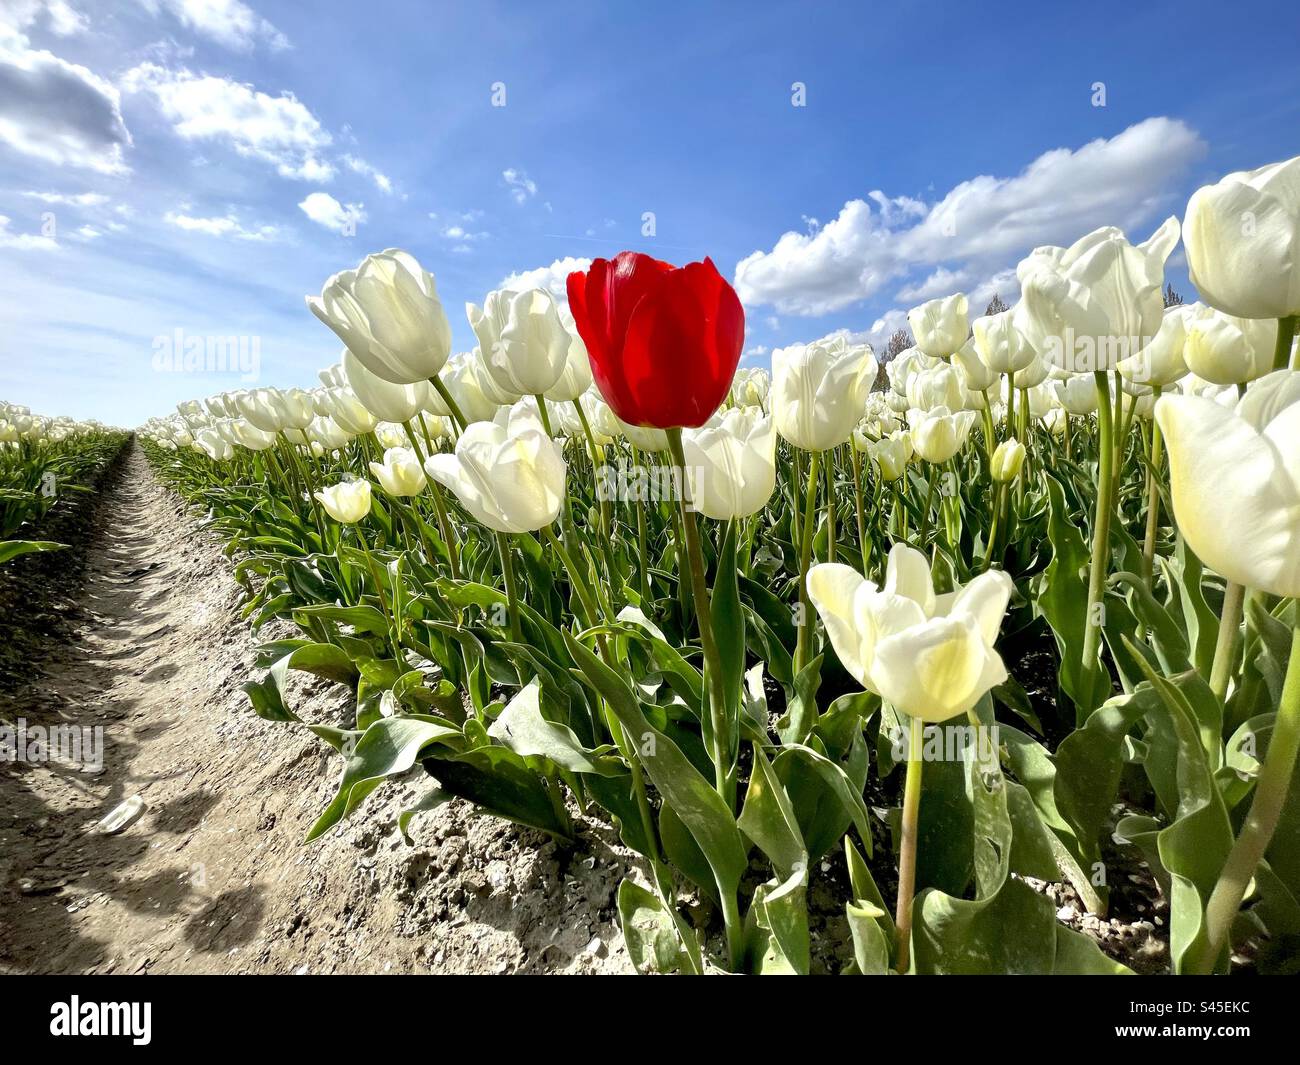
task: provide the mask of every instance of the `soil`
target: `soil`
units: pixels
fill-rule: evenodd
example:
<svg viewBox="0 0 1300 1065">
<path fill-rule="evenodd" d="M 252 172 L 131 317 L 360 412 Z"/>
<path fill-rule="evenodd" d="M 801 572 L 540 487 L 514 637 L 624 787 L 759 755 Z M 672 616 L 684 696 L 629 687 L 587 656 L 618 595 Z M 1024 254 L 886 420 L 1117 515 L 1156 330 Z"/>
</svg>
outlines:
<svg viewBox="0 0 1300 1065">
<path fill-rule="evenodd" d="M 459 800 L 412 820 L 410 847 L 397 830 L 397 819 L 427 788 L 421 769 L 375 792 L 357 815 L 311 845 L 301 840 L 335 791 L 340 759 L 305 729 L 257 719 L 239 685 L 251 677 L 258 640 L 294 635 L 268 627 L 256 638 L 240 615 L 241 592 L 214 536 L 155 480 L 139 448 L 131 448 L 63 534 L 86 533 L 80 552 L 60 552 L 60 586 L 36 596 L 50 569 L 17 568 L 41 556 L 14 559 L 3 576 L 11 602 L 30 595 L 32 609 L 8 614 L 0 644 L 24 629 L 39 634 L 20 670 L 5 662 L 0 690 L 0 725 L 103 727 L 103 769 L 41 761 L 0 763 L 0 971 L 24 973 L 631 972 L 615 910 L 615 893 L 633 858 L 605 825 L 588 823 L 575 847 L 561 848 L 541 834 L 478 813 Z M 346 692 L 302 674 L 290 689 L 290 703 L 304 720 L 350 725 Z M 118 835 L 96 831 L 101 818 L 135 795 L 147 806 L 142 816 Z"/>
</svg>

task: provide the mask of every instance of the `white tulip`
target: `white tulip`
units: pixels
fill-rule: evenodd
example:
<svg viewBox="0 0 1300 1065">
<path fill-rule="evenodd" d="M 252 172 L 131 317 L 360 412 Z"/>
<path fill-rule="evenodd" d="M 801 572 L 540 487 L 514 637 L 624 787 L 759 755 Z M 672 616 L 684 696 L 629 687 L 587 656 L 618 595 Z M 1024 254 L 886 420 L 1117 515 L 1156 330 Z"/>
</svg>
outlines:
<svg viewBox="0 0 1300 1065">
<path fill-rule="evenodd" d="M 903 476 L 913 453 L 913 448 L 910 431 L 898 430 L 869 444 L 869 450 L 880 471 L 883 481 L 892 482 Z"/>
<path fill-rule="evenodd" d="M 988 690 L 1006 680 L 1007 670 L 994 644 L 1014 586 L 1010 576 L 998 570 L 987 571 L 953 593 L 935 595 L 926 556 L 904 544 L 896 544 L 890 551 L 883 590 L 843 564 L 822 564 L 810 568 L 807 584 L 809 595 L 824 623 L 831 643 L 846 670 L 868 690 L 877 693 L 901 712 L 928 722 L 938 723 L 970 710 Z"/>
<path fill-rule="evenodd" d="M 1173 508 L 1177 526 L 1198 558 L 1231 582 L 1278 596 L 1300 597 L 1300 372 L 1279 369 L 1256 381 L 1233 408 L 1193 394 L 1161 396 L 1155 407 L 1155 417 L 1166 440 L 1170 461 Z"/>
<path fill-rule="evenodd" d="M 1070 415 L 1081 416 L 1096 412 L 1098 408 L 1097 386 L 1092 376 L 1085 374 L 1075 374 L 1062 379 L 1056 379 L 1051 382 L 1057 400 L 1062 408 Z"/>
<path fill-rule="evenodd" d="M 1206 306 L 1185 318 L 1185 338 L 1182 355 L 1188 369 L 1202 379 L 1221 385 L 1244 384 L 1271 372 L 1277 325 L 1273 321 L 1235 317 Z"/>
<path fill-rule="evenodd" d="M 488 294 L 482 308 L 472 303 L 466 305 L 467 318 L 478 340 L 485 368 L 492 379 L 499 387 L 518 396 L 543 394 L 555 384 L 565 369 L 571 337 L 564 327 L 551 294 L 539 288 L 527 291 L 497 290 Z"/>
<path fill-rule="evenodd" d="M 959 293 L 954 295 L 929 301 L 908 311 L 908 321 L 917 347 L 928 356 L 947 358 L 960 349 L 965 343 L 969 334 L 968 301 L 964 294 Z"/>
<path fill-rule="evenodd" d="M 1215 184 L 1198 189 L 1189 201 L 1183 227 L 1190 278 L 1205 301 L 1226 314 L 1253 319 L 1273 319 L 1300 315 L 1300 156 L 1254 170 L 1231 173 Z"/>
<path fill-rule="evenodd" d="M 455 453 L 428 456 L 424 466 L 428 476 L 450 489 L 477 520 L 496 532 L 517 533 L 536 531 L 554 522 L 565 500 L 566 465 L 560 446 L 547 435 L 532 411 L 516 407 L 505 426 L 493 421 L 472 422 L 457 439 Z"/>
<path fill-rule="evenodd" d="M 998 374 L 1019 373 L 1033 363 L 1037 356 L 1027 337 L 1016 326 L 1013 310 L 1007 310 L 994 315 L 978 317 L 973 324 L 973 343 L 981 361 L 990 372 Z"/>
<path fill-rule="evenodd" d="M 430 385 L 424 381 L 408 384 L 396 384 L 371 372 L 355 353 L 348 349 L 343 352 L 342 363 L 348 384 L 360 404 L 378 419 L 395 423 L 405 423 L 426 407 L 432 390 Z"/>
<path fill-rule="evenodd" d="M 906 389 L 910 406 L 928 410 L 937 407 L 945 407 L 951 409 L 963 409 L 966 405 L 966 390 L 957 372 L 950 365 L 945 364 L 931 369 L 919 369 L 908 378 Z"/>
<path fill-rule="evenodd" d="M 354 524 L 369 514 L 371 507 L 371 484 L 365 480 L 343 482 L 323 489 L 314 493 L 315 498 L 319 501 L 331 518 L 342 524 Z"/>
<path fill-rule="evenodd" d="M 1127 381 L 1163 388 L 1167 388 L 1186 375 L 1188 371 L 1184 356 L 1187 322 L 1200 314 L 1203 309 L 1200 303 L 1165 308 L 1160 328 L 1150 342 L 1137 353 L 1119 362 L 1116 368 Z"/>
<path fill-rule="evenodd" d="M 238 418 L 231 421 L 230 429 L 239 444 L 249 450 L 256 451 L 266 450 L 274 446 L 277 441 L 277 434 L 273 432 L 268 432 L 261 429 L 245 418 Z"/>
<path fill-rule="evenodd" d="M 976 412 L 966 410 L 954 412 L 944 407 L 936 407 L 929 411 L 912 408 L 908 413 L 911 442 L 916 454 L 926 461 L 935 464 L 941 464 L 954 456 L 964 445 L 977 418 Z"/>
<path fill-rule="evenodd" d="M 1157 335 L 1163 316 L 1163 265 L 1178 238 L 1178 221 L 1171 217 L 1144 244 L 1132 246 L 1118 228 L 1104 227 L 1086 235 L 1069 248 L 1039 247 L 1016 267 L 1023 295 L 1014 312 L 1015 324 L 1046 362 L 1072 372 L 1111 370 L 1122 359 L 1137 353 Z"/>
<path fill-rule="evenodd" d="M 592 386 L 593 381 L 589 357 L 585 344 L 578 335 L 571 311 L 565 306 L 560 308 L 560 315 L 569 339 L 564 368 L 555 382 L 544 394 L 546 399 L 559 403 L 571 403 Z"/>
<path fill-rule="evenodd" d="M 982 392 L 992 387 L 996 380 L 998 373 L 985 364 L 980 354 L 974 335 L 953 355 L 953 366 L 961 372 L 966 387 L 977 392 Z"/>
<path fill-rule="evenodd" d="M 415 496 L 422 492 L 427 484 L 425 473 L 415 452 L 409 447 L 394 447 L 386 450 L 383 457 L 383 463 L 370 461 L 369 466 L 372 473 L 381 486 L 390 496 L 403 497 Z"/>
<path fill-rule="evenodd" d="M 320 297 L 306 297 L 309 308 L 324 323 L 331 328 L 372 374 L 390 383 L 404 385 L 425 381 L 437 375 L 447 361 L 451 345 L 451 328 L 438 297 L 435 280 L 410 254 L 399 249 L 389 249 L 366 257 L 356 269 L 337 273 L 325 283 Z"/>
<path fill-rule="evenodd" d="M 728 410 L 717 424 L 683 431 L 682 440 L 693 506 L 707 517 L 719 520 L 746 517 L 759 511 L 766 505 L 774 490 L 776 477 L 775 458 L 776 436 L 775 423 L 771 417 L 748 408 Z"/>
<path fill-rule="evenodd" d="M 773 377 L 769 401 L 779 434 L 795 446 L 812 451 L 826 450 L 848 441 L 859 418 L 877 371 L 876 359 L 868 346 L 847 346 L 819 341 L 775 350 L 773 354 Z"/>
</svg>

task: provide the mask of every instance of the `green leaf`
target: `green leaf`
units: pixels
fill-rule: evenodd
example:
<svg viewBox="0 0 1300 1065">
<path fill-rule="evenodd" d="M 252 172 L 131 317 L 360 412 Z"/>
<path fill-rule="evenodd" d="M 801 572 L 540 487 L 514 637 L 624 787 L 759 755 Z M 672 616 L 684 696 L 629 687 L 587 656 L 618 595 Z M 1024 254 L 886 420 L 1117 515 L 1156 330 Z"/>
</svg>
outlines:
<svg viewBox="0 0 1300 1065">
<path fill-rule="evenodd" d="M 883 909 L 869 903 L 849 902 L 846 906 L 846 915 L 854 948 L 854 955 L 857 972 L 862 975 L 887 975 L 891 970 L 890 938 L 882 927 L 882 922 L 890 920 Z"/>
<path fill-rule="evenodd" d="M 6 540 L 0 542 L 0 565 L 14 558 L 31 553 L 56 551 L 66 549 L 69 545 L 51 541 Z"/>
<path fill-rule="evenodd" d="M 977 871 L 977 898 L 968 900 L 934 889 L 925 890 L 913 903 L 912 970 L 924 974 L 1080 974 L 1125 973 L 1129 970 L 1105 957 L 1096 945 L 1058 924 L 1052 902 L 1010 874 L 1013 828 L 1007 805 L 1008 790 L 1000 768 L 993 763 L 971 764 L 970 783 L 973 797 L 975 866 Z"/>
<path fill-rule="evenodd" d="M 669 737 L 651 726 L 639 708 L 635 696 L 626 681 L 602 662 L 567 631 L 564 636 L 572 656 L 588 683 L 605 698 L 622 725 L 628 739 L 640 751 L 645 770 L 666 802 L 689 831 L 708 860 L 720 892 L 733 895 L 747 866 L 747 858 L 741 835 L 733 815 L 722 798 Z"/>
<path fill-rule="evenodd" d="M 403 773 L 412 768 L 425 748 L 461 736 L 458 731 L 437 720 L 412 715 L 379 719 L 366 730 L 345 762 L 343 774 L 335 797 L 313 825 L 306 838 L 309 842 L 319 837 L 345 817 L 382 779 Z"/>
<path fill-rule="evenodd" d="M 821 668 L 825 656 L 819 654 L 805 666 L 795 678 L 793 695 L 784 714 L 776 725 L 783 745 L 799 744 L 805 741 L 819 719 L 816 697 L 821 681 Z"/>
<path fill-rule="evenodd" d="M 484 745 L 461 751 L 448 749 L 422 758 L 423 767 L 448 792 L 471 802 L 490 813 L 514 822 L 549 833 L 562 840 L 572 839 L 572 828 L 563 809 L 557 807 L 555 797 L 543 781 L 518 754 L 502 746 Z"/>
<path fill-rule="evenodd" d="M 784 974 L 807 975 L 810 963 L 810 948 L 807 909 L 807 868 L 799 868 L 783 881 L 772 880 L 760 885 L 755 892 L 749 915 L 753 925 L 749 946 L 752 968 L 759 974 Z"/>
<path fill-rule="evenodd" d="M 670 974 L 690 971 L 690 961 L 686 954 L 673 919 L 656 895 L 626 877 L 620 884 L 617 893 L 617 904 L 625 942 L 631 962 L 639 974 Z"/>
<path fill-rule="evenodd" d="M 862 784 L 849 777 L 844 768 L 810 747 L 796 744 L 782 747 L 773 764 L 776 774 L 784 785 L 799 819 L 802 835 L 808 848 L 810 861 L 815 861 L 836 844 L 850 823 L 855 826 L 867 854 L 872 854 L 872 839 L 869 815 L 862 797 Z M 797 786 L 804 802 L 791 795 Z M 859 747 L 865 752 L 865 744 Z"/>
<path fill-rule="evenodd" d="M 808 856 L 791 803 L 761 747 L 755 744 L 753 748 L 753 771 L 738 824 L 742 832 L 767 855 L 781 879 L 786 879 L 799 869 L 807 870 Z"/>
<path fill-rule="evenodd" d="M 541 686 L 536 678 L 519 690 L 488 729 L 488 735 L 523 757 L 539 756 L 570 772 L 613 776 L 622 772 L 620 761 L 586 749 L 567 726 L 547 720 L 542 714 L 540 698 Z"/>
<path fill-rule="evenodd" d="M 1207 946 L 1204 909 L 1234 840 L 1234 834 L 1202 742 L 1196 715 L 1187 697 L 1178 686 L 1156 673 L 1149 665 L 1142 666 L 1172 723 L 1178 750 L 1178 805 L 1174 822 L 1157 833 L 1156 842 L 1160 863 L 1170 880 L 1170 959 L 1176 973 L 1196 966 Z M 1213 962 L 1218 970 L 1226 961 L 1226 956 Z"/>
<path fill-rule="evenodd" d="M 1061 691 L 1076 708 L 1076 719 L 1081 723 L 1109 694 L 1109 674 L 1104 668 L 1084 670 L 1080 655 L 1089 619 L 1085 616 L 1087 600 L 1087 574 L 1091 552 L 1067 509 L 1061 484 L 1052 475 L 1045 474 L 1049 497 L 1048 535 L 1053 549 L 1052 559 L 1043 574 L 1035 605 L 1047 620 L 1055 638 L 1060 662 L 1058 680 Z"/>
</svg>

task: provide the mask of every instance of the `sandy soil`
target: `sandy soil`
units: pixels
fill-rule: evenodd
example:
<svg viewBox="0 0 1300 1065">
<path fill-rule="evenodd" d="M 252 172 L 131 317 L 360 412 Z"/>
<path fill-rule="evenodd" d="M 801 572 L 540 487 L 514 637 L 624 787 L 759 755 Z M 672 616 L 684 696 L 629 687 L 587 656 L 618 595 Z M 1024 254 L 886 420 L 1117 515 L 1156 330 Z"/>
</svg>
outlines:
<svg viewBox="0 0 1300 1065">
<path fill-rule="evenodd" d="M 239 615 L 240 595 L 216 540 L 155 481 L 142 454 L 134 448 L 110 474 L 98 502 L 88 496 L 83 560 L 64 554 L 59 565 L 80 578 L 54 610 L 40 605 L 42 641 L 32 659 L 0 681 L 0 724 L 103 726 L 103 770 L 58 763 L 0 763 L 0 972 L 212 972 L 630 972 L 613 900 L 631 856 L 602 825 L 592 825 L 576 848 L 561 849 L 542 835 L 476 813 L 459 800 L 412 822 L 413 847 L 402 842 L 395 819 L 426 787 L 420 771 L 373 794 L 358 815 L 317 843 L 302 845 L 306 830 L 333 794 L 340 766 L 336 755 L 304 730 L 255 718 L 239 686 L 251 676 L 256 641 Z M 291 704 L 307 720 L 347 722 L 345 692 L 307 677 L 292 692 Z M 146 812 L 120 835 L 95 831 L 102 817 L 133 795 L 144 800 Z M 32 628 L 19 610 L 0 625 Z"/>
</svg>

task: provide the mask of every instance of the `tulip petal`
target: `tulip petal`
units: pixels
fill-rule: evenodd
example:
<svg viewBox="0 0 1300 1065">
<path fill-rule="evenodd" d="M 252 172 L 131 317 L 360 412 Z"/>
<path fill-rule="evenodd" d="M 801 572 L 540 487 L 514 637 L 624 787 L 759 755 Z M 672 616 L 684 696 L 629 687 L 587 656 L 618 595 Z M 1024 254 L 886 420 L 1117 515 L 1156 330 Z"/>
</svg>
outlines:
<svg viewBox="0 0 1300 1065">
<path fill-rule="evenodd" d="M 1295 473 L 1298 406 L 1288 407 L 1261 433 L 1233 410 L 1198 396 L 1163 396 L 1156 405 L 1155 416 L 1168 442 L 1174 514 L 1179 528 L 1194 552 L 1205 564 L 1235 583 L 1280 595 L 1300 596 L 1300 490 Z M 1291 447 L 1289 454 L 1279 451 L 1279 444 Z"/>
<path fill-rule="evenodd" d="M 874 593 L 875 585 L 849 566 L 836 563 L 826 563 L 811 567 L 806 578 L 809 597 L 821 618 L 837 655 L 846 670 L 860 683 L 869 688 L 869 665 L 874 627 L 860 624 L 857 614 L 857 605 L 862 592 Z"/>
<path fill-rule="evenodd" d="M 968 614 L 975 619 L 987 644 L 991 645 L 996 641 L 1014 586 L 1012 578 L 1004 571 L 990 570 L 981 574 L 955 592 L 939 598 L 935 613 L 942 615 Z"/>
<path fill-rule="evenodd" d="M 904 597 L 919 604 L 926 617 L 933 616 L 936 599 L 928 560 L 924 554 L 904 543 L 897 543 L 891 548 L 887 563 L 884 591 Z"/>
<path fill-rule="evenodd" d="M 954 617 L 934 619 L 879 641 L 875 648 L 871 673 L 882 697 L 900 711 L 928 722 L 941 722 L 969 709 L 983 692 L 977 689 L 984 678 L 995 675 L 988 670 L 988 652 L 974 620 L 965 614 Z"/>
</svg>

